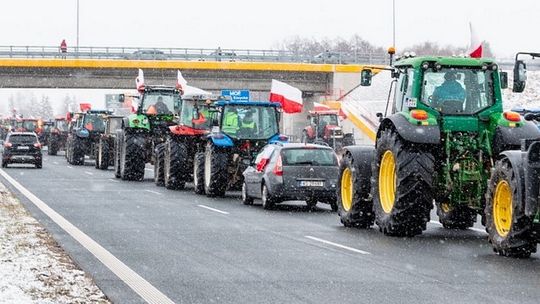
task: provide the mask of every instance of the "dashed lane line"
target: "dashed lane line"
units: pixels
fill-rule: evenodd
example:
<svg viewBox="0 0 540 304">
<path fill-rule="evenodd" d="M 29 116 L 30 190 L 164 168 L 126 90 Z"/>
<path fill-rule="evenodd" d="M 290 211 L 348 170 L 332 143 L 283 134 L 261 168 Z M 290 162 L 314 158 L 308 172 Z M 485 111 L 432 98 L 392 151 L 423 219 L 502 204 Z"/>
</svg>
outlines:
<svg viewBox="0 0 540 304">
<path fill-rule="evenodd" d="M 156 191 L 148 190 L 144 190 L 144 191 L 155 194 L 160 195 L 162 195 L 162 193 Z"/>
<path fill-rule="evenodd" d="M 204 205 L 200 205 L 200 204 L 196 206 L 209 210 L 223 214 L 229 215 L 228 214 L 230 213 L 225 211 L 224 211 L 210 207 Z"/>
<path fill-rule="evenodd" d="M 90 175 L 95 175 L 93 173 L 88 171 L 84 171 L 85 174 Z"/>
<path fill-rule="evenodd" d="M 3 170 L 0 169 L 0 174 L 29 200 L 50 218 L 60 227 L 90 252 L 127 285 L 147 302 L 152 304 L 169 303 L 174 303 L 173 301 L 130 268 L 99 244 L 67 220 L 19 183 L 10 176 Z"/>
<path fill-rule="evenodd" d="M 67 168 L 72 169 L 73 169 L 73 167 L 68 165 Z"/>
<path fill-rule="evenodd" d="M 354 248 L 336 243 L 322 239 L 312 236 L 308 236 L 310 235 L 304 237 L 306 237 L 306 238 L 323 243 L 329 245 L 343 249 L 357 253 L 359 253 L 364 255 L 368 255 L 372 254 L 366 251 Z"/>
<path fill-rule="evenodd" d="M 119 183 L 119 181 L 115 179 L 112 178 L 108 179 L 108 180 L 112 182 Z"/>
<path fill-rule="evenodd" d="M 147 168 L 144 169 L 147 171 L 152 171 L 153 173 L 153 169 Z"/>
<path fill-rule="evenodd" d="M 57 161 L 53 161 L 53 164 L 58 165 L 59 163 Z"/>
</svg>

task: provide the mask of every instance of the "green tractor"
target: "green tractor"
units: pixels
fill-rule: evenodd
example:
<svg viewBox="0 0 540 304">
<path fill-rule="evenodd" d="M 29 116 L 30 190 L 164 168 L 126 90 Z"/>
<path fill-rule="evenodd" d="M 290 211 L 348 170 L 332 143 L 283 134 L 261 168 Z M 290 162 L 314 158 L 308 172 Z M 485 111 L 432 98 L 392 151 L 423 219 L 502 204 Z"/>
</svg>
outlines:
<svg viewBox="0 0 540 304">
<path fill-rule="evenodd" d="M 181 96 L 182 92 L 181 86 L 172 87 L 162 86 L 145 86 L 141 70 L 139 70 L 139 76 L 137 79 L 137 89 L 140 95 L 136 97 L 137 105 L 135 104 L 136 112 L 123 119 L 121 129 L 117 131 L 115 147 L 115 159 L 114 166 L 115 176 L 124 180 L 143 180 L 145 169 L 145 163 L 155 163 L 155 149 L 159 144 L 164 143 L 170 130 L 169 127 L 176 124 L 177 116 L 181 108 L 182 100 Z M 120 101 L 123 99 L 121 94 Z"/>
<path fill-rule="evenodd" d="M 430 219 L 430 214 L 435 202 L 440 223 L 447 229 L 465 229 L 473 225 L 479 214 L 485 224 L 486 195 L 490 172 L 500 152 L 512 149 L 519 149 L 522 139 L 539 138 L 540 132 L 533 123 L 523 120 L 519 114 L 514 112 L 504 112 L 501 90 L 507 87 L 507 73 L 499 71 L 498 66 L 493 60 L 457 57 L 404 57 L 386 69 L 390 70 L 393 78 L 386 114 L 379 113 L 380 125 L 377 131 L 375 146 L 351 146 L 344 149 L 338 188 L 338 205 L 341 222 L 348 227 L 370 227 L 375 222 L 384 234 L 395 236 L 414 236 L 422 233 Z M 371 85 L 372 69 L 364 69 L 361 73 L 361 85 Z M 390 51 L 390 62 L 394 51 Z"/>
<path fill-rule="evenodd" d="M 519 150 L 505 151 L 498 156 L 489 181 L 485 207 L 486 221 L 486 229 L 488 233 L 488 240 L 492 244 L 494 251 L 500 255 L 512 257 L 529 257 L 537 248 L 540 239 L 540 136 L 534 139 L 523 140 Z M 519 59 L 519 55 L 528 55 L 534 58 L 540 58 L 540 53 L 517 53 L 514 69 L 514 79 L 513 92 L 523 92 L 526 82 L 526 66 L 524 61 Z M 525 114 L 524 119 L 540 124 L 540 114 L 537 110 Z"/>
</svg>

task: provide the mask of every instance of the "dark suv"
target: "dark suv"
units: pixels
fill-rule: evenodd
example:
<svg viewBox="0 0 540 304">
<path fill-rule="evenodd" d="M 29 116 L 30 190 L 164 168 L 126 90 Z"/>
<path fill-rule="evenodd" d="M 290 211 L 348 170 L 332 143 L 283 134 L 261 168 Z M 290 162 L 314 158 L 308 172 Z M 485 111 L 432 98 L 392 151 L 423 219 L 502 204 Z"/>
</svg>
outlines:
<svg viewBox="0 0 540 304">
<path fill-rule="evenodd" d="M 41 145 L 36 134 L 32 132 L 14 132 L 9 133 L 4 143 L 4 148 L 2 156 L 2 167 L 5 168 L 12 163 L 25 163 L 34 164 L 38 168 L 42 168 L 42 158 Z"/>
</svg>

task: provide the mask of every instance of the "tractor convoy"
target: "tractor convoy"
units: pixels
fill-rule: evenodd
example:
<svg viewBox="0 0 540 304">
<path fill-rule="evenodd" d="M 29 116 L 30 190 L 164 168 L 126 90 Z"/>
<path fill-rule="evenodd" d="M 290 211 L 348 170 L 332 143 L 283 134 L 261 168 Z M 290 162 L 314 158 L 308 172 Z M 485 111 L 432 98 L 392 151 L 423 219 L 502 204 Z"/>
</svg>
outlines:
<svg viewBox="0 0 540 304">
<path fill-rule="evenodd" d="M 394 50 L 390 48 L 390 66 L 365 67 L 361 72 L 360 86 L 370 86 L 373 75 L 387 69 L 392 76 L 385 114 L 377 113 L 380 121 L 374 146 L 356 146 L 352 133 L 345 133 L 340 123 L 339 110 L 309 111 L 309 125 L 303 129 L 301 141 L 307 149 L 315 144 L 330 146 L 340 155 L 339 173 L 332 185 L 337 201 L 330 202 L 337 210 L 341 223 L 346 227 L 369 228 L 376 224 L 384 235 L 413 237 L 422 233 L 430 221 L 433 207 L 442 226 L 448 229 L 466 229 L 473 226 L 479 217 L 494 251 L 501 255 L 515 257 L 528 257 L 535 251 L 540 238 L 540 135 L 538 111 L 503 111 L 502 90 L 508 87 L 508 77 L 493 60 L 484 58 L 408 56 L 394 60 Z M 65 146 L 66 158 L 71 165 L 82 165 L 86 156 L 96 159 L 96 168 L 106 170 L 112 165 L 115 177 L 125 180 L 143 180 L 147 163 L 154 164 L 154 184 L 179 191 L 189 182 L 193 183 L 194 192 L 212 197 L 225 195 L 228 190 L 245 190 L 244 173 L 250 170 L 257 175 L 270 159 L 272 148 L 287 142 L 288 138 L 280 133 L 281 108 L 279 103 L 232 100 L 210 94 L 183 94 L 187 84 L 179 72 L 176 86 L 146 86 L 140 69 L 137 81 L 138 96 L 132 96 L 133 113 L 127 117 L 117 116 L 108 111 L 87 110 L 54 120 L 47 133 L 49 154 L 54 155 Z M 513 86 L 515 92 L 524 91 L 526 80 L 526 64 L 516 56 Z M 300 155 L 290 159 L 272 156 L 275 175 L 283 174 L 282 163 L 316 166 L 312 159 L 302 159 Z M 299 185 L 320 185 L 316 180 L 307 182 L 299 177 Z M 535 57 L 540 57 L 537 53 L 519 53 Z"/>
</svg>

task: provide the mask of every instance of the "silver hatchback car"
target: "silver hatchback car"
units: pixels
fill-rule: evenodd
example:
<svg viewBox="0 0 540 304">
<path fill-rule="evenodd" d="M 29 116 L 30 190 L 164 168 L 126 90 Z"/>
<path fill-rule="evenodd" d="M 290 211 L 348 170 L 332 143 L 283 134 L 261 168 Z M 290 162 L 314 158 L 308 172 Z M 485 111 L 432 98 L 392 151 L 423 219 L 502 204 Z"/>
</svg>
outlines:
<svg viewBox="0 0 540 304">
<path fill-rule="evenodd" d="M 311 209 L 319 202 L 330 204 L 333 211 L 337 211 L 336 194 L 336 187 L 339 171 L 337 155 L 331 147 L 313 144 L 287 143 L 277 143 L 265 146 L 258 155 L 253 166 L 248 167 L 243 173 L 244 179 L 242 190 L 242 199 L 244 204 L 251 205 L 255 198 L 261 198 L 263 209 L 271 209 L 277 204 L 287 200 L 304 200 Z"/>
</svg>

